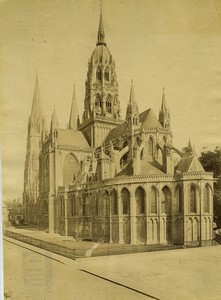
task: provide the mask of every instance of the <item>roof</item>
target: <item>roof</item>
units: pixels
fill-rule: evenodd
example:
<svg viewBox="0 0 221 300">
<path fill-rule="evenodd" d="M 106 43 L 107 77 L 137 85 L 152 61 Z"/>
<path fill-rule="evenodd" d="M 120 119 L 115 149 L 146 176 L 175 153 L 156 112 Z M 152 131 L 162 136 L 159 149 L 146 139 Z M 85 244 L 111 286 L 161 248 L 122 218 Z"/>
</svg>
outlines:
<svg viewBox="0 0 221 300">
<path fill-rule="evenodd" d="M 152 174 L 157 175 L 165 175 L 165 174 L 160 168 L 160 164 L 159 166 L 157 162 L 150 162 L 147 160 L 142 160 L 141 163 L 141 167 L 138 175 L 148 175 Z"/>
<path fill-rule="evenodd" d="M 111 130 L 106 139 L 106 141 L 108 141 L 116 139 L 119 137 L 124 135 L 127 131 L 127 127 L 128 125 L 126 121 L 124 123 L 118 126 Z"/>
<path fill-rule="evenodd" d="M 192 155 L 193 156 L 186 157 L 181 159 L 178 164 L 175 170 L 176 171 L 183 173 L 183 172 L 187 172 L 196 171 L 200 172 L 204 171 L 204 170 L 201 164 L 197 158 L 196 156 Z"/>
<path fill-rule="evenodd" d="M 162 126 L 157 119 L 152 109 L 149 109 L 139 114 L 139 120 L 141 124 L 141 128 L 162 128 Z M 112 129 L 106 139 L 106 142 L 116 139 L 121 136 L 125 134 L 126 134 L 128 125 L 126 121 L 124 123 L 113 129 Z"/>
<path fill-rule="evenodd" d="M 162 128 L 162 126 L 156 117 L 152 109 L 151 108 L 143 112 L 139 115 L 139 120 L 141 123 L 141 127 L 144 128 Z"/>
<path fill-rule="evenodd" d="M 141 161 L 141 166 L 140 170 L 137 175 L 151 175 L 149 174 L 158 175 L 165 175 L 165 174 L 160 168 L 160 164 L 159 166 L 157 162 L 151 162 L 147 159 Z M 122 175 L 128 176 L 133 175 L 133 173 L 132 162 L 130 161 L 126 167 L 119 172 L 116 176 L 124 176 Z"/>
<path fill-rule="evenodd" d="M 76 147 L 82 148 L 83 147 L 87 148 L 90 147 L 83 134 L 81 131 L 64 129 L 58 129 L 57 142 L 60 147 L 62 145 Z"/>
</svg>

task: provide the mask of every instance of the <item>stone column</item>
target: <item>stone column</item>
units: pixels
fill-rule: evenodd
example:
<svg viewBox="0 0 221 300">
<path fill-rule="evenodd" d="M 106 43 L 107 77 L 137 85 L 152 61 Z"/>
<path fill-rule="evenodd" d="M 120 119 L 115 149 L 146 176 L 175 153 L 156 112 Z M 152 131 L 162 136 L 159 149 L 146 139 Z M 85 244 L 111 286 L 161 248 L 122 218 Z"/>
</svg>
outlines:
<svg viewBox="0 0 221 300">
<path fill-rule="evenodd" d="M 68 234 L 68 218 L 66 217 L 68 217 L 67 213 L 68 215 L 68 208 L 67 210 L 68 200 L 67 193 L 65 193 L 64 196 L 64 214 L 65 230 L 65 236 L 69 235 Z"/>
<path fill-rule="evenodd" d="M 188 218 L 185 216 L 188 215 L 189 207 L 189 200 L 188 189 L 184 181 L 183 188 L 183 244 L 185 245 L 188 240 Z"/>
<path fill-rule="evenodd" d="M 136 223 L 136 199 L 134 195 L 132 194 L 130 196 L 130 218 L 131 234 L 131 244 L 136 244 L 137 240 L 136 239 L 137 232 Z M 133 189 L 132 192 L 133 193 Z"/>
<path fill-rule="evenodd" d="M 109 236 L 110 234 L 109 238 L 109 242 L 112 243 L 113 243 L 112 238 L 112 200 L 110 195 L 108 199 L 109 203 Z"/>
<path fill-rule="evenodd" d="M 119 244 L 123 244 L 124 243 L 123 236 L 123 224 L 122 209 L 122 202 L 121 195 L 118 195 L 118 223 L 119 227 L 118 225 L 119 235 Z"/>
<path fill-rule="evenodd" d="M 54 199 L 55 195 L 54 194 L 50 194 L 52 195 L 49 195 L 49 209 L 48 207 L 49 211 L 48 214 L 49 230 L 49 234 L 54 234 Z"/>
<path fill-rule="evenodd" d="M 146 243 L 147 245 L 149 241 L 148 240 L 150 234 L 149 231 L 149 219 L 148 217 L 151 203 L 151 201 L 150 203 L 151 199 L 148 199 L 148 195 L 149 195 L 148 189 L 149 187 L 146 188 L 145 203 L 145 210 L 146 226 Z"/>
</svg>

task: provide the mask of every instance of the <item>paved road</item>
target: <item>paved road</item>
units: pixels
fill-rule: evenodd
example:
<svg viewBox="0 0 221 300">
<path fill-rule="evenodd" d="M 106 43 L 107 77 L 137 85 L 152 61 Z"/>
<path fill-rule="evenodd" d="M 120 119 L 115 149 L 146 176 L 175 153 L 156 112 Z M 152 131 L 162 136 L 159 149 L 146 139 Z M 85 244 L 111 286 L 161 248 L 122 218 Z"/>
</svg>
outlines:
<svg viewBox="0 0 221 300">
<path fill-rule="evenodd" d="M 4 240 L 4 265 L 5 271 L 4 275 L 5 285 L 5 289 L 12 295 L 10 299 L 17 300 L 54 300 L 85 299 L 108 300 L 129 299 L 127 300 L 152 299 L 127 288 L 126 288 L 87 273 L 81 271 L 74 267 L 75 262 L 65 258 L 56 260 L 57 256 L 52 255 L 51 258 L 49 252 L 33 247 L 29 250 L 27 245 L 19 242 L 19 246 L 8 239 L 8 241 Z"/>
</svg>

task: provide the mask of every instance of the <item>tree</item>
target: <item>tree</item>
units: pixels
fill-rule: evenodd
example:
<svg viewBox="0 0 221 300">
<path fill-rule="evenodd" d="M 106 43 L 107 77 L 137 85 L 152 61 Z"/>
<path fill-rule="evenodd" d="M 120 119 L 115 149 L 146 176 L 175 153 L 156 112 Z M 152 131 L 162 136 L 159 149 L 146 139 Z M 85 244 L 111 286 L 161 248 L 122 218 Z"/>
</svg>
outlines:
<svg viewBox="0 0 221 300">
<path fill-rule="evenodd" d="M 215 181 L 214 188 L 214 194 L 213 198 L 214 202 L 214 219 L 217 224 L 218 227 L 221 228 L 221 149 L 217 146 L 214 151 L 208 150 L 210 151 L 202 151 L 199 160 L 204 168 L 206 172 L 213 172 Z"/>
</svg>

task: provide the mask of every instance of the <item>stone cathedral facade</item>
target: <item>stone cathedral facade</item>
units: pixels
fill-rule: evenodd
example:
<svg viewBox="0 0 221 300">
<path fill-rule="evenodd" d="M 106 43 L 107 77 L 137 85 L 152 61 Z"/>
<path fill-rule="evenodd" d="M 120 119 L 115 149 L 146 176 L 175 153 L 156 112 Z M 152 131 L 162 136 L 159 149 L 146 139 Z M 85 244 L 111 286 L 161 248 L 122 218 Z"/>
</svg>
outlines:
<svg viewBox="0 0 221 300">
<path fill-rule="evenodd" d="M 115 62 L 106 43 L 104 27 L 101 13 L 96 46 L 89 60 L 85 88 L 84 111 L 81 121 L 78 114 L 76 97 L 74 90 L 68 128 L 60 129 L 55 109 L 52 115 L 50 129 L 47 133 L 40 101 L 39 88 L 37 79 L 31 114 L 29 118 L 23 201 L 26 222 L 38 224 L 41 229 L 54 233 L 71 236 L 78 240 L 90 240 L 100 242 L 142 244 L 179 244 L 204 245 L 213 243 L 213 174 L 204 171 L 193 150 L 191 144 L 180 150 L 173 146 L 173 136 L 170 124 L 170 114 L 163 91 L 161 106 L 158 119 L 151 108 L 140 113 L 132 82 L 125 120 L 121 115 L 117 76 L 115 70 Z"/>
</svg>

